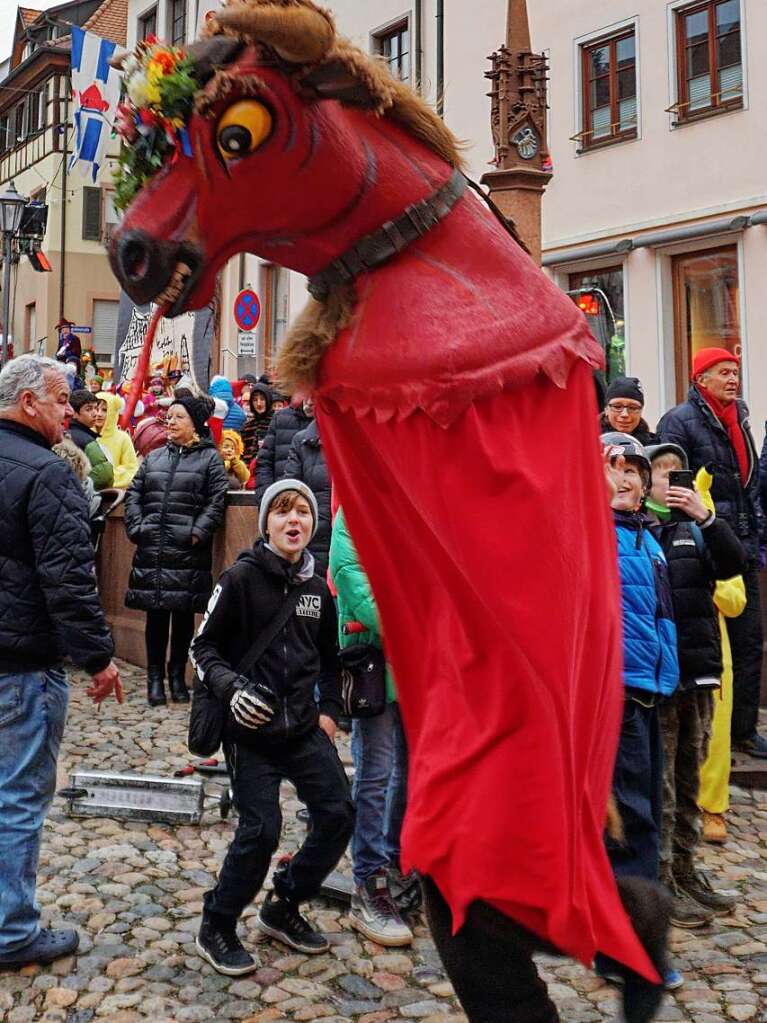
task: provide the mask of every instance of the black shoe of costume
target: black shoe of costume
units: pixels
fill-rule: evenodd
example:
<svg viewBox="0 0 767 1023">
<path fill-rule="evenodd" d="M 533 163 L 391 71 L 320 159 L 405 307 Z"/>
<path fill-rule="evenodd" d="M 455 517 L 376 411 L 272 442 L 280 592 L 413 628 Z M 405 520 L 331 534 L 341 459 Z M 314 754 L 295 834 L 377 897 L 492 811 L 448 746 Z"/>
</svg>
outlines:
<svg viewBox="0 0 767 1023">
<path fill-rule="evenodd" d="M 725 916 L 731 913 L 735 907 L 737 901 L 735 897 L 715 891 L 706 876 L 700 872 L 694 870 L 686 874 L 676 876 L 677 885 L 684 893 L 710 913 L 716 916 Z"/>
<path fill-rule="evenodd" d="M 79 933 L 73 929 L 47 930 L 41 930 L 33 941 L 19 949 L 0 955 L 0 967 L 17 966 L 23 966 L 31 964 L 48 964 L 57 959 L 74 954 L 79 944 Z"/>
<path fill-rule="evenodd" d="M 147 669 L 147 698 L 149 706 L 156 706 L 165 705 L 167 701 L 164 686 L 164 672 L 162 666 L 149 666 Z"/>
<path fill-rule="evenodd" d="M 616 879 L 622 902 L 637 935 L 650 960 L 662 979 L 668 974 L 667 956 L 667 946 L 671 906 L 671 896 L 661 884 L 637 877 L 621 877 Z M 623 1008 L 626 1023 L 649 1023 L 654 1018 L 665 993 L 665 982 L 657 984 L 652 983 L 631 970 L 624 969 Z"/>
<path fill-rule="evenodd" d="M 403 875 L 398 867 L 390 867 L 388 873 L 389 887 L 392 897 L 401 913 L 406 914 L 415 912 L 422 906 L 422 891 L 419 877 L 415 871 L 410 871 L 407 875 Z"/>
<path fill-rule="evenodd" d="M 185 679 L 186 663 L 180 664 L 168 663 L 168 676 L 171 700 L 178 703 L 190 703 L 190 696 Z"/>
<path fill-rule="evenodd" d="M 236 921 L 229 926 L 216 923 L 208 916 L 204 915 L 196 942 L 196 947 L 200 955 L 210 963 L 217 972 L 229 976 L 239 976 L 253 971 L 260 965 L 246 950 L 236 934 Z"/>
<path fill-rule="evenodd" d="M 300 913 L 297 905 L 270 892 L 267 896 L 260 910 L 257 923 L 259 929 L 262 933 L 279 941 L 298 951 L 308 954 L 318 954 L 328 951 L 330 946 L 325 936 L 315 930 L 312 926 Z"/>
<path fill-rule="evenodd" d="M 761 759 L 767 759 L 767 740 L 756 731 L 752 735 L 746 739 L 734 742 L 733 746 L 736 751 L 745 753 L 753 757 Z"/>
</svg>

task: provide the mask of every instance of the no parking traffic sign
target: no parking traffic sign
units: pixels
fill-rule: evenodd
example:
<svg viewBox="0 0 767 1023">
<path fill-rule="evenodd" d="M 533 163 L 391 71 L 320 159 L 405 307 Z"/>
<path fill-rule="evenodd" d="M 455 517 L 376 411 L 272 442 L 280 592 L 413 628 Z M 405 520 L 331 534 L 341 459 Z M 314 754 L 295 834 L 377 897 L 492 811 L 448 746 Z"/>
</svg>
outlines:
<svg viewBox="0 0 767 1023">
<path fill-rule="evenodd" d="M 234 320 L 241 331 L 251 331 L 255 329 L 260 319 L 261 313 L 261 305 L 257 295 L 252 289 L 248 288 L 239 292 L 235 299 L 234 306 Z"/>
</svg>

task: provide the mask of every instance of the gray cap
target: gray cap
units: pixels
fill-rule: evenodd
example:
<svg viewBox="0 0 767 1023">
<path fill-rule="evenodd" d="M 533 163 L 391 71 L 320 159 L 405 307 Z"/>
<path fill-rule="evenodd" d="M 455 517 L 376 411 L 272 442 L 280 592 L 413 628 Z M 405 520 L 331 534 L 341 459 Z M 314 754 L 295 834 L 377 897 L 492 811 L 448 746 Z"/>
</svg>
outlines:
<svg viewBox="0 0 767 1023">
<path fill-rule="evenodd" d="M 266 529 L 269 510 L 275 499 L 281 494 L 287 491 L 295 491 L 302 495 L 308 502 L 312 513 L 313 521 L 313 526 L 310 539 L 313 539 L 318 527 L 318 508 L 316 498 L 312 490 L 304 482 L 294 479 L 286 478 L 273 483 L 265 491 L 260 504 L 259 513 L 259 528 L 262 536 L 266 538 Z"/>
</svg>

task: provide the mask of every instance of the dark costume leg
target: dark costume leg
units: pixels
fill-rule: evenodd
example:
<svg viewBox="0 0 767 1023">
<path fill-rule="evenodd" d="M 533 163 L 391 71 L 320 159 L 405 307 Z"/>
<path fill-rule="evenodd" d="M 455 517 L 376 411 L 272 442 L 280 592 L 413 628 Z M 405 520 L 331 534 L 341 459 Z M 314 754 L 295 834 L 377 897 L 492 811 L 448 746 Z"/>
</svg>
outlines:
<svg viewBox="0 0 767 1023">
<path fill-rule="evenodd" d="M 746 588 L 747 604 L 740 617 L 726 619 L 733 660 L 733 709 L 731 731 L 733 744 L 748 739 L 753 735 L 757 726 L 760 698 L 763 649 L 763 631 L 761 613 L 761 602 L 757 566 L 755 564 L 742 574 Z"/>
<path fill-rule="evenodd" d="M 533 953 L 539 945 L 530 933 L 485 903 L 477 902 L 470 907 L 464 924 L 456 935 L 452 935 L 452 916 L 448 906 L 434 882 L 426 877 L 423 881 L 426 912 L 432 935 L 449 978 L 471 1023 L 557 1023 L 559 1016 L 533 961 Z"/>
</svg>

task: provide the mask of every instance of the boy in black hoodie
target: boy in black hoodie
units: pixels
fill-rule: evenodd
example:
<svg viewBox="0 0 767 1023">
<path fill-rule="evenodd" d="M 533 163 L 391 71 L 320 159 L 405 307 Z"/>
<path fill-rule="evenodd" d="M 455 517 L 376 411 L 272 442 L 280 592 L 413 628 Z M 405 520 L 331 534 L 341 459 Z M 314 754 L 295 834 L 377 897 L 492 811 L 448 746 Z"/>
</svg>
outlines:
<svg viewBox="0 0 767 1023">
<path fill-rule="evenodd" d="M 669 471 L 687 469 L 687 454 L 677 444 L 667 443 L 646 448 L 652 467 L 652 488 L 646 507 L 656 523 L 653 530 L 667 558 L 677 632 L 680 679 L 678 690 L 659 707 L 664 748 L 663 822 L 661 852 L 661 880 L 669 886 L 673 895 L 672 924 L 691 929 L 709 924 L 714 916 L 729 914 L 735 903 L 731 897 L 713 890 L 705 876 L 696 870 L 695 855 L 701 831 L 701 814 L 698 805 L 701 766 L 706 757 L 711 725 L 713 691 L 719 687 L 723 668 L 718 617 L 713 596 L 716 581 L 732 578 L 744 570 L 745 552 L 728 524 L 708 509 L 696 491 L 669 485 Z M 683 513 L 680 521 L 671 517 L 673 510 Z"/>
<path fill-rule="evenodd" d="M 198 951 L 220 974 L 241 975 L 258 967 L 236 935 L 237 919 L 260 890 L 281 835 L 280 782 L 289 779 L 308 808 L 312 826 L 301 849 L 273 873 L 273 886 L 258 915 L 259 930 L 303 953 L 317 954 L 329 950 L 328 941 L 299 913 L 298 904 L 313 897 L 342 856 L 353 829 L 354 814 L 349 785 L 333 741 L 341 706 L 336 611 L 325 580 L 314 574 L 314 559 L 305 549 L 317 528 L 317 505 L 312 491 L 298 480 L 282 479 L 265 490 L 258 519 L 263 538 L 222 574 L 192 648 L 192 659 L 200 680 L 229 706 L 223 744 L 240 820 L 214 889 L 205 895 L 203 919 L 197 942 Z M 254 665 L 240 675 L 235 668 L 262 633 L 288 609 L 291 614 Z M 315 684 L 320 691 L 319 708 L 314 697 Z"/>
</svg>

